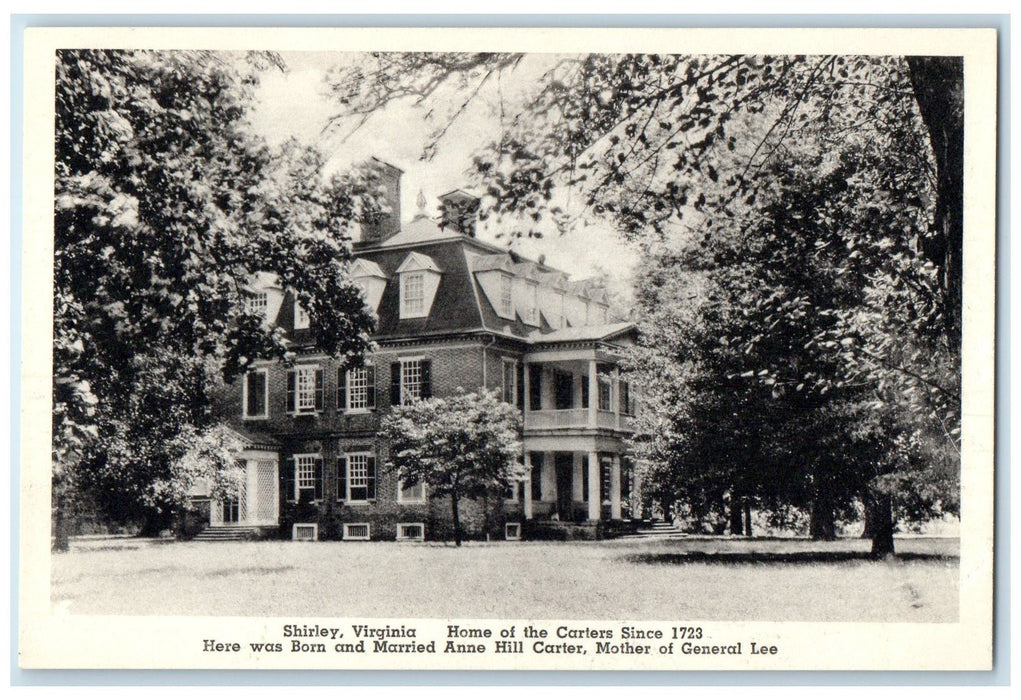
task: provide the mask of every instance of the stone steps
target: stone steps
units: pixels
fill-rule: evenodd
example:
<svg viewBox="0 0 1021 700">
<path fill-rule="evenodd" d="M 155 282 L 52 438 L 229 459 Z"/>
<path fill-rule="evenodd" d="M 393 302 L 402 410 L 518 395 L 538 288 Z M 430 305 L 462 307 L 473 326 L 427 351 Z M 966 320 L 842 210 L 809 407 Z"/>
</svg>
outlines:
<svg viewBox="0 0 1021 700">
<path fill-rule="evenodd" d="M 234 542 L 255 539 L 258 533 L 256 528 L 246 526 L 227 525 L 223 526 L 209 526 L 193 538 L 193 541 L 206 542 Z"/>
<path fill-rule="evenodd" d="M 654 522 L 650 527 L 640 528 L 632 533 L 621 535 L 617 539 L 626 540 L 653 540 L 682 539 L 689 536 L 681 528 L 670 523 L 660 522 Z"/>
</svg>

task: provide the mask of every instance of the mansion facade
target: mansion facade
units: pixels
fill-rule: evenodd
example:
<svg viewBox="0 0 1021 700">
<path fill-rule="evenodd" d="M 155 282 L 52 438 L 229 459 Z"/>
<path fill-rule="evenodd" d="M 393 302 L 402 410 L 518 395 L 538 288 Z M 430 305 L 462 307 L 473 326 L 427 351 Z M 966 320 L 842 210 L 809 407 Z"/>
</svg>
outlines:
<svg viewBox="0 0 1021 700">
<path fill-rule="evenodd" d="M 543 529 L 587 528 L 590 536 L 599 536 L 606 524 L 630 518 L 638 491 L 624 441 L 631 431 L 634 396 L 616 368 L 623 350 L 634 341 L 634 324 L 611 321 L 605 290 L 475 238 L 472 214 L 478 202 L 459 190 L 441 197 L 443 211 L 469 212 L 455 224 L 431 219 L 422 212 L 399 226 L 400 170 L 386 165 L 384 182 L 395 214 L 364 230 L 349 271 L 378 318 L 373 349 L 361 367 L 350 368 L 314 350 L 307 318 L 291 293 L 266 276 L 253 281 L 246 301 L 284 331 L 299 357 L 291 367 L 274 361 L 260 362 L 229 390 L 230 425 L 244 440 L 244 473 L 235 498 L 223 503 L 206 497 L 209 529 L 248 528 L 286 538 L 366 540 L 447 539 L 451 526 L 449 499 L 432 498 L 423 483 L 406 489 L 386 467 L 388 445 L 377 436 L 381 418 L 393 405 L 487 387 L 522 411 L 525 476 L 513 489 L 485 503 L 471 502 L 462 507 L 462 521 L 469 537 L 498 539 L 542 536 Z"/>
</svg>

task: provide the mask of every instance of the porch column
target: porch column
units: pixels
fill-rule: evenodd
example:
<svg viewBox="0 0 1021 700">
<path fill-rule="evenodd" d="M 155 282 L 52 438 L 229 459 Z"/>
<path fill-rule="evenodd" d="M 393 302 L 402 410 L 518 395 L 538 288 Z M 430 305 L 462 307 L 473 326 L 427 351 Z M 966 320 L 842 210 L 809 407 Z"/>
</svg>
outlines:
<svg viewBox="0 0 1021 700">
<path fill-rule="evenodd" d="M 599 395 L 597 369 L 597 363 L 595 359 L 589 360 L 588 387 L 588 426 L 594 429 L 597 425 L 597 412 L 599 400 Z"/>
<path fill-rule="evenodd" d="M 600 480 L 600 467 L 597 452 L 589 452 L 588 457 L 588 516 L 589 520 L 599 520 L 601 513 Z"/>
<path fill-rule="evenodd" d="M 613 454 L 610 475 L 610 501 L 611 519 L 616 520 L 621 520 L 621 462 L 619 454 Z"/>
<path fill-rule="evenodd" d="M 525 452 L 525 458 L 526 476 L 521 482 L 521 487 L 524 491 L 523 498 L 523 514 L 525 519 L 532 519 L 533 515 L 532 492 L 532 477 L 531 473 L 532 469 L 531 456 L 531 452 Z"/>
<path fill-rule="evenodd" d="M 527 423 L 527 417 L 530 410 L 530 398 L 531 394 L 530 387 L 530 363 L 524 361 L 523 366 L 523 385 L 522 390 L 524 394 L 522 405 L 523 407 L 523 422 Z"/>
</svg>

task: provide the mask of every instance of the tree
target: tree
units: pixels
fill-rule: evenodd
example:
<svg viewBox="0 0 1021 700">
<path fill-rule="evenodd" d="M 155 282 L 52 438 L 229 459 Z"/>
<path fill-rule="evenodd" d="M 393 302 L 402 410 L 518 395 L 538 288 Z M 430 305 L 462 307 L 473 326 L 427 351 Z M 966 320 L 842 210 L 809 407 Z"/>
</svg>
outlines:
<svg viewBox="0 0 1021 700">
<path fill-rule="evenodd" d="M 56 83 L 56 130 L 54 296 L 54 500 L 59 524 L 62 506 L 81 488 L 87 489 L 116 516 L 145 519 L 149 532 L 167 526 L 174 504 L 159 484 L 172 482 L 181 459 L 211 425 L 210 387 L 238 376 L 256 357 L 291 357 L 285 338 L 244 307 L 247 284 L 257 270 L 274 273 L 308 311 L 317 346 L 331 355 L 356 358 L 366 349 L 373 322 L 345 271 L 350 256 L 347 229 L 365 203 L 374 201 L 367 177 L 324 177 L 321 154 L 289 144 L 274 152 L 250 131 L 246 117 L 260 72 L 281 65 L 275 55 L 189 52 L 63 50 L 58 53 Z"/>
<path fill-rule="evenodd" d="M 806 153 L 815 164 L 806 180 L 826 183 L 830 168 L 826 154 L 840 154 L 843 175 L 856 178 L 842 195 L 835 179 L 825 214 L 801 210 L 812 226 L 799 230 L 803 268 L 822 290 L 825 278 L 854 281 L 846 287 L 857 296 L 805 314 L 806 299 L 797 293 L 765 294 L 783 281 L 755 274 L 745 280 L 766 285 L 762 296 L 751 287 L 734 297 L 737 308 L 757 320 L 736 337 L 748 354 L 767 352 L 762 340 L 797 337 L 805 343 L 798 355 L 810 363 L 743 368 L 737 375 L 767 391 L 803 393 L 802 428 L 792 423 L 786 430 L 797 434 L 825 419 L 841 423 L 845 449 L 869 421 L 859 394 L 840 406 L 832 403 L 835 389 L 869 387 L 873 412 L 895 419 L 884 443 L 912 449 L 869 465 L 877 522 L 891 523 L 894 489 L 907 483 L 893 474 L 911 474 L 916 492 L 931 493 L 959 457 L 959 406 L 963 95 L 963 62 L 959 57 L 592 55 L 550 57 L 540 70 L 537 57 L 520 54 L 374 54 L 358 81 L 335 79 L 334 92 L 360 115 L 408 97 L 424 103 L 439 95 L 458 108 L 445 112 L 426 153 L 438 145 L 467 103 L 508 73 L 532 67 L 535 89 L 523 102 L 508 107 L 498 93 L 500 114 L 516 114 L 474 160 L 475 173 L 487 191 L 484 214 L 522 220 L 518 235 L 538 235 L 546 222 L 560 229 L 579 217 L 611 219 L 625 237 L 650 251 L 657 243 L 678 246 L 706 239 L 716 254 L 743 250 L 734 243 L 768 232 L 756 218 L 771 220 L 782 234 L 787 224 L 777 206 L 776 167 Z M 804 444 L 799 449 L 840 456 L 840 447 Z M 892 537 L 873 540 L 877 555 L 892 547 Z M 779 254 L 769 258 L 783 275 L 783 264 L 799 261 Z M 793 318 L 785 334 L 765 329 Z M 811 237 L 819 235 L 829 250 L 816 251 Z M 781 235 L 771 239 L 780 246 L 798 242 Z M 940 477 L 920 464 L 943 464 Z M 450 99 L 449 89 L 459 89 L 466 102 Z M 726 267 L 709 256 L 702 263 Z M 932 434 L 943 440 L 935 452 Z"/>
<path fill-rule="evenodd" d="M 458 504 L 465 499 L 488 499 L 491 495 L 505 492 L 526 473 L 521 463 L 521 418 L 515 407 L 499 400 L 497 392 L 481 389 L 476 393 L 459 392 L 447 398 L 431 398 L 396 407 L 382 422 L 380 433 L 389 443 L 389 457 L 385 466 L 395 473 L 404 487 L 424 483 L 434 497 L 449 496 L 456 544 L 460 546 L 463 538 Z"/>
</svg>

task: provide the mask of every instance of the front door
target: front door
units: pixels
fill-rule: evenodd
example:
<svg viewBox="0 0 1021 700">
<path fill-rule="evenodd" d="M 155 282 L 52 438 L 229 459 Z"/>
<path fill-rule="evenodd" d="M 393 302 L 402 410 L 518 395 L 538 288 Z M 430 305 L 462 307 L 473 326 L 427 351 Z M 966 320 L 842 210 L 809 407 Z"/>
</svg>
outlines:
<svg viewBox="0 0 1021 700">
<path fill-rule="evenodd" d="M 573 520 L 572 506 L 573 502 L 573 480 L 574 462 L 572 453 L 555 453 L 556 486 L 556 498 L 557 514 L 562 521 L 568 521 Z"/>
</svg>

